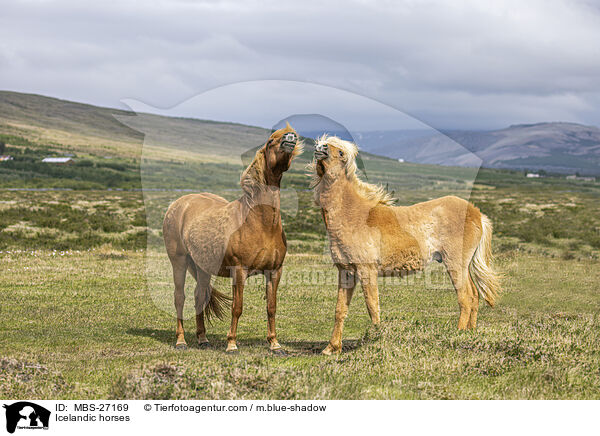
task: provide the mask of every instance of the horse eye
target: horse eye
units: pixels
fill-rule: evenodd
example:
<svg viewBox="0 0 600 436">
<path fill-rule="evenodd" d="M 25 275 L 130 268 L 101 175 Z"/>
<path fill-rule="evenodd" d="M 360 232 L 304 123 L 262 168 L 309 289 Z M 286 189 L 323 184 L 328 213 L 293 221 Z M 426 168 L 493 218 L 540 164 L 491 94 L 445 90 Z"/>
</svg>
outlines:
<svg viewBox="0 0 600 436">
<path fill-rule="evenodd" d="M 342 151 L 339 151 L 339 156 L 341 157 L 345 156 L 344 155 Z"/>
</svg>

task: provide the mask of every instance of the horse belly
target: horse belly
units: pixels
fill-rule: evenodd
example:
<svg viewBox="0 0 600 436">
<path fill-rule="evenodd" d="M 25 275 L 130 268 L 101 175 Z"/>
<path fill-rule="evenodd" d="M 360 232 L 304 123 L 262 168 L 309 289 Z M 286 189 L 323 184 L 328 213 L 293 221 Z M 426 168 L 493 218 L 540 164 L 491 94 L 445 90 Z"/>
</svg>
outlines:
<svg viewBox="0 0 600 436">
<path fill-rule="evenodd" d="M 379 261 L 379 269 L 381 274 L 396 276 L 403 276 L 409 273 L 419 271 L 423 269 L 425 264 L 420 252 L 419 246 L 418 245 L 413 245 L 398 247 L 385 247 L 381 254 Z"/>
<path fill-rule="evenodd" d="M 403 275 L 409 272 L 423 270 L 425 263 L 422 254 L 422 248 L 416 238 L 406 231 L 400 223 L 398 218 L 391 207 L 376 207 L 370 211 L 367 223 L 373 232 L 373 239 L 375 240 L 379 250 L 378 261 L 380 272 L 386 274 L 399 275 Z"/>
</svg>

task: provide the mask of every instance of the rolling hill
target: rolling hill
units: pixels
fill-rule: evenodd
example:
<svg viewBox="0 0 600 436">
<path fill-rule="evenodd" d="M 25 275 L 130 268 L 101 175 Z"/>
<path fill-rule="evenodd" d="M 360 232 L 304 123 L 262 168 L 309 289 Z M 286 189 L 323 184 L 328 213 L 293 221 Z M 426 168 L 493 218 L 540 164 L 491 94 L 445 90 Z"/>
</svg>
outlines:
<svg viewBox="0 0 600 436">
<path fill-rule="evenodd" d="M 0 134 L 25 138 L 32 143 L 41 144 L 84 155 L 140 159 L 187 162 L 193 161 L 241 165 L 245 153 L 264 142 L 270 133 L 269 129 L 235 123 L 163 116 L 95 106 L 36 95 L 4 91 L 0 91 Z M 561 173 L 600 174 L 600 128 L 561 122 L 514 125 L 504 129 L 489 131 L 467 131 L 451 130 L 442 132 L 413 130 L 349 132 L 333 121 L 313 116 L 292 116 L 291 120 L 303 136 L 313 138 L 325 131 L 355 140 L 364 152 L 363 157 L 373 160 L 376 156 L 368 157 L 368 153 L 415 163 L 451 166 L 478 167 L 483 160 L 483 166 L 494 168 L 544 170 Z"/>
<path fill-rule="evenodd" d="M 239 124 L 184 118 L 177 118 L 148 114 L 141 114 L 117 109 L 100 107 L 31 94 L 0 91 L 0 133 L 21 136 L 37 142 L 62 145 L 76 152 L 125 157 L 139 157 L 143 143 L 148 153 L 144 157 L 197 159 L 208 161 L 239 163 L 239 154 L 262 142 L 271 133 L 267 129 Z M 178 151 L 175 155 L 173 149 Z"/>
<path fill-rule="evenodd" d="M 253 156 L 256 148 L 264 143 L 270 134 L 270 129 L 232 123 L 162 116 L 94 106 L 35 95 L 0 91 L 0 137 L 7 145 L 7 151 L 15 160 L 0 164 L 0 188 L 36 189 L 57 188 L 82 189 L 180 189 L 191 190 L 238 189 L 240 174 Z M 362 152 L 357 162 L 371 181 L 379 181 L 393 188 L 400 185 L 407 187 L 441 186 L 461 190 L 474 180 L 476 173 L 473 169 L 415 164 L 400 165 L 397 160 Z M 284 183 L 301 190 L 308 190 L 309 180 L 305 174 L 305 166 L 312 157 L 311 139 L 307 139 L 305 153 L 295 162 Z M 49 165 L 41 162 L 42 157 L 64 155 L 74 156 L 74 164 L 67 166 Z M 293 118 L 292 122 L 301 122 L 301 118 Z"/>
</svg>

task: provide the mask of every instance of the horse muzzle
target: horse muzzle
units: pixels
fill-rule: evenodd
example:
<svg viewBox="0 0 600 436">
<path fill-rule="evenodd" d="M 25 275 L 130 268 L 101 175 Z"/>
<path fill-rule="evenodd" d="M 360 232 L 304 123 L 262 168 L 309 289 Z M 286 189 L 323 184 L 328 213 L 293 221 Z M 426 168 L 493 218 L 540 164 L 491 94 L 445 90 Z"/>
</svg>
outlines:
<svg viewBox="0 0 600 436">
<path fill-rule="evenodd" d="M 315 146 L 315 150 L 314 155 L 317 160 L 321 160 L 325 159 L 329 156 L 327 144 L 318 144 L 318 142 Z"/>
<path fill-rule="evenodd" d="M 283 137 L 281 141 L 280 146 L 285 152 L 290 153 L 295 149 L 297 142 L 298 138 L 296 134 L 291 132 L 287 132 Z"/>
</svg>

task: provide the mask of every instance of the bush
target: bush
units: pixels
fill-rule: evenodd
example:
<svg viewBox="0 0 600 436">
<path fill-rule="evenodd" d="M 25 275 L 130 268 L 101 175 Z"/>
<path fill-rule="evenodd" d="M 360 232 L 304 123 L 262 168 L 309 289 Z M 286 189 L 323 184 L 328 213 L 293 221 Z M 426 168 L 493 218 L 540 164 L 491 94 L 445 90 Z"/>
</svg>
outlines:
<svg viewBox="0 0 600 436">
<path fill-rule="evenodd" d="M 84 159 L 77 162 L 76 163 L 77 166 L 82 167 L 93 167 L 93 165 L 94 165 L 92 161 L 88 159 Z"/>
</svg>

